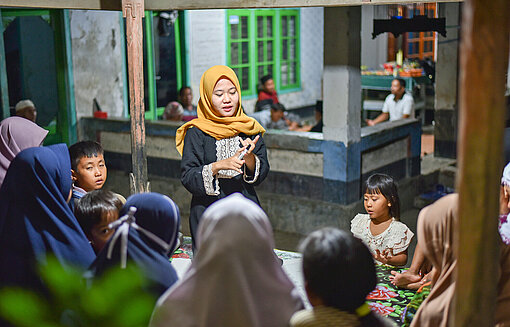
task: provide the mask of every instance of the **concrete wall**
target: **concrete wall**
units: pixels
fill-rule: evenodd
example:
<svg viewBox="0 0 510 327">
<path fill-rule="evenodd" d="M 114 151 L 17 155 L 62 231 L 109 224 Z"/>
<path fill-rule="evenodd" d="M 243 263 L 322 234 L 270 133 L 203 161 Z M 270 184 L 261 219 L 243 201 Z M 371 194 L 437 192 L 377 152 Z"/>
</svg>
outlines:
<svg viewBox="0 0 510 327">
<path fill-rule="evenodd" d="M 109 117 L 122 117 L 124 108 L 123 93 L 124 84 L 123 75 L 123 61 L 124 53 L 122 52 L 121 37 L 124 37 L 121 31 L 120 22 L 120 12 L 100 11 L 70 10 L 70 20 L 72 44 L 72 54 L 74 77 L 74 85 L 77 117 L 92 116 L 93 101 L 95 97 L 102 109 L 108 112 Z"/>
<path fill-rule="evenodd" d="M 257 188 L 262 207 L 268 214 L 274 227 L 281 231 L 304 234 L 322 226 L 333 226 L 348 229 L 350 220 L 362 208 L 359 184 L 371 174 L 378 172 L 388 173 L 400 181 L 416 177 L 420 172 L 420 123 L 412 118 L 363 128 L 360 148 L 362 169 L 356 183 L 347 185 L 327 179 L 324 174 L 324 168 L 327 164 L 326 155 L 335 144 L 331 141 L 323 140 L 323 135 L 319 133 L 300 133 L 281 131 L 269 131 L 264 136 L 271 168 L 268 177 Z M 148 172 L 152 191 L 169 195 L 178 205 L 184 219 L 188 218 L 191 197 L 180 182 L 180 157 L 175 148 L 175 133 L 180 124 L 164 121 L 146 123 L 146 147 L 148 159 Z M 108 178 L 105 187 L 125 196 L 129 196 L 129 174 L 131 167 L 129 120 L 103 120 L 84 117 L 80 122 L 82 130 L 80 134 L 85 139 L 95 139 L 103 144 L 108 171 Z M 345 154 L 337 156 L 334 162 L 338 171 L 345 171 L 348 159 Z M 407 203 L 412 203 L 412 197 L 417 193 L 413 191 L 405 194 Z M 187 223 L 183 223 L 183 230 L 187 231 Z M 346 188 L 350 194 L 344 194 Z"/>
<path fill-rule="evenodd" d="M 194 11 L 186 11 L 187 21 L 186 41 L 189 48 L 189 59 L 190 85 L 193 91 L 193 103 L 197 105 L 199 97 L 199 88 L 201 76 L 206 70 L 212 66 L 226 63 L 226 47 L 225 10 L 198 10 Z"/>
<path fill-rule="evenodd" d="M 388 9 L 386 5 L 367 5 L 362 6 L 361 27 L 361 65 L 367 66 L 369 68 L 379 69 L 383 63 L 387 62 L 388 40 L 388 33 L 379 34 L 375 39 L 372 39 L 373 25 L 373 19 L 388 19 Z"/>
</svg>

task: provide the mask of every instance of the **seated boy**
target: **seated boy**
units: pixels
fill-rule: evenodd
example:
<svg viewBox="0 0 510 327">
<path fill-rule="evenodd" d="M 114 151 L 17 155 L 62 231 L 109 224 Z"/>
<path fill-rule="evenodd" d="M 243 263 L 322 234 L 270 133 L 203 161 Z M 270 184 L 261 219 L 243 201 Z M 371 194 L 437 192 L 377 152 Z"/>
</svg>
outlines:
<svg viewBox="0 0 510 327">
<path fill-rule="evenodd" d="M 103 248 L 113 234 L 113 230 L 108 229 L 108 225 L 119 218 L 119 212 L 122 206 L 122 203 L 118 196 L 112 192 L 104 190 L 94 190 L 87 193 L 75 203 L 75 215 L 80 225 L 95 251 L 97 253 Z"/>
<path fill-rule="evenodd" d="M 390 321 L 372 312 L 365 302 L 366 297 L 375 287 L 377 282 L 374 262 L 369 249 L 358 239 L 354 237 L 349 233 L 335 228 L 324 228 L 311 233 L 300 245 L 300 250 L 303 254 L 303 270 L 306 292 L 313 309 L 297 311 L 290 320 L 290 326 L 297 327 L 326 326 L 393 326 Z"/>
</svg>

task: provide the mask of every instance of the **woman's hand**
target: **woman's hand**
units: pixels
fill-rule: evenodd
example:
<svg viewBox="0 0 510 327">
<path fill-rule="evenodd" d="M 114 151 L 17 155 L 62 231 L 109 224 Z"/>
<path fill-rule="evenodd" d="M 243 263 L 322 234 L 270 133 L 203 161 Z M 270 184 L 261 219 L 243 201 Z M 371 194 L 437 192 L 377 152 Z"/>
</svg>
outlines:
<svg viewBox="0 0 510 327">
<path fill-rule="evenodd" d="M 244 163 L 245 165 L 245 160 L 243 159 L 239 159 L 239 157 L 242 151 L 246 149 L 246 147 L 244 146 L 238 150 L 235 155 L 229 158 L 225 159 L 212 163 L 212 167 L 211 165 L 213 175 L 217 174 L 219 170 L 234 170 L 242 174 L 243 173 L 241 169 Z"/>
<path fill-rule="evenodd" d="M 260 135 L 257 135 L 253 140 L 249 138 L 244 139 L 241 139 L 241 144 L 243 145 L 243 149 L 245 148 L 247 149 L 247 153 L 245 154 L 243 158 L 249 171 L 253 172 L 255 168 L 255 155 L 252 153 L 255 148 L 256 144 L 259 139 Z"/>
<path fill-rule="evenodd" d="M 384 264 L 388 264 L 392 257 L 391 250 L 388 249 L 384 251 L 380 252 L 380 251 L 376 249 L 376 253 L 373 256 L 376 260 Z"/>
</svg>

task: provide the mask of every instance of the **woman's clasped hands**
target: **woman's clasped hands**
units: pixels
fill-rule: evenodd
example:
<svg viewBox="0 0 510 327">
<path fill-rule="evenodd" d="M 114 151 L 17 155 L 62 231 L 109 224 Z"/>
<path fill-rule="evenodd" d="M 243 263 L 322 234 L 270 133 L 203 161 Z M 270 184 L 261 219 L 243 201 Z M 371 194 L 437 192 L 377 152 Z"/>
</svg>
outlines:
<svg viewBox="0 0 510 327">
<path fill-rule="evenodd" d="M 252 153 L 260 136 L 258 134 L 253 140 L 249 138 L 243 139 L 241 138 L 240 140 L 242 147 L 238 149 L 235 155 L 229 158 L 225 159 L 212 163 L 212 171 L 213 175 L 217 174 L 219 170 L 233 170 L 238 172 L 242 174 L 243 172 L 241 169 L 245 163 L 249 171 L 253 171 L 255 166 L 255 155 Z M 246 148 L 247 152 L 240 158 L 242 153 Z"/>
</svg>

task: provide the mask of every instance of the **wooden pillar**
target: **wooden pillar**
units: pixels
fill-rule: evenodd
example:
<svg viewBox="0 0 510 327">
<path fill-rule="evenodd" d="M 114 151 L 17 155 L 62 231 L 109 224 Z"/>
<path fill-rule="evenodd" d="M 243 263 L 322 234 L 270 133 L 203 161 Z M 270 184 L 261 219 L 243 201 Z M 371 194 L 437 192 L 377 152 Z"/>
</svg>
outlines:
<svg viewBox="0 0 510 327">
<path fill-rule="evenodd" d="M 145 149 L 145 139 L 144 96 L 143 61 L 143 39 L 142 18 L 144 15 L 144 0 L 122 0 L 123 17 L 126 18 L 126 27 L 127 49 L 129 90 L 131 129 L 132 174 L 130 174 L 131 186 L 131 193 L 149 192 L 147 173 L 147 161 Z"/>
<path fill-rule="evenodd" d="M 499 252 L 497 225 L 499 189 L 503 160 L 502 151 L 505 111 L 504 95 L 509 46 L 509 27 L 510 0 L 468 0 L 464 3 L 461 30 L 459 92 L 460 113 L 459 117 L 457 190 L 459 190 L 459 210 L 457 275 L 453 317 L 455 326 L 493 326 L 495 302 L 497 291 L 497 271 Z"/>
</svg>

